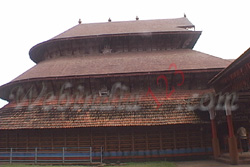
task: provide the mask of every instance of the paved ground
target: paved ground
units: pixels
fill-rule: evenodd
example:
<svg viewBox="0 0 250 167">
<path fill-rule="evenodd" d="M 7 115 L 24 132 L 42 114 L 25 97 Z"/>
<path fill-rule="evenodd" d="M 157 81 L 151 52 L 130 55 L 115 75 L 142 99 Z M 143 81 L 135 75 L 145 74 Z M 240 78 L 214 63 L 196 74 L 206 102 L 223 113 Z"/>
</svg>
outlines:
<svg viewBox="0 0 250 167">
<path fill-rule="evenodd" d="M 231 165 L 219 162 L 212 160 L 201 160 L 197 161 L 188 161 L 176 162 L 174 163 L 178 166 L 176 167 L 232 167 L 230 166 L 235 167 L 248 167 L 250 166 L 249 164 L 245 165 Z"/>
</svg>

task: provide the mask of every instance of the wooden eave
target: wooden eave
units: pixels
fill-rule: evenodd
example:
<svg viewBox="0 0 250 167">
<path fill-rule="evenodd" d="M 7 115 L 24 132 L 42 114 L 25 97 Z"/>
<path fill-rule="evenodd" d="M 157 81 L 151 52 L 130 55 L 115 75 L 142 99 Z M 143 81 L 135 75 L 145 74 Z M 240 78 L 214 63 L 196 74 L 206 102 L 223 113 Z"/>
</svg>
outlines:
<svg viewBox="0 0 250 167">
<path fill-rule="evenodd" d="M 0 98 L 1 98 L 8 101 L 9 99 L 9 93 L 11 90 L 13 88 L 19 85 L 24 84 L 30 83 L 32 82 L 47 81 L 64 80 L 90 78 L 99 78 L 118 77 L 142 76 L 151 75 L 155 75 L 170 74 L 174 72 L 175 71 L 171 71 L 167 70 L 169 71 L 162 71 L 146 72 L 142 72 L 126 73 L 116 74 L 118 73 L 113 74 L 95 75 L 74 76 L 55 77 L 38 78 L 34 78 L 22 80 L 14 81 L 0 86 L 0 93 L 1 91 Z M 219 72 L 223 69 L 221 68 L 216 68 L 212 69 L 204 69 L 186 70 L 181 70 L 185 73 L 183 74 L 192 73 L 211 72 Z"/>
<path fill-rule="evenodd" d="M 36 63 L 37 63 L 43 60 L 43 56 L 44 52 L 45 51 L 47 46 L 53 44 L 60 44 L 60 42 L 67 41 L 79 40 L 84 39 L 93 39 L 109 37 L 111 38 L 114 37 L 124 37 L 141 36 L 145 36 L 152 35 L 150 36 L 159 35 L 181 35 L 185 34 L 189 35 L 193 35 L 192 42 L 191 40 L 190 44 L 186 47 L 192 49 L 196 43 L 200 36 L 202 32 L 200 31 L 176 31 L 172 32 L 157 32 L 147 33 L 149 32 L 143 33 L 136 33 L 118 34 L 107 34 L 99 35 L 85 36 L 66 38 L 52 39 L 38 44 L 31 48 L 29 52 L 30 58 Z"/>
</svg>

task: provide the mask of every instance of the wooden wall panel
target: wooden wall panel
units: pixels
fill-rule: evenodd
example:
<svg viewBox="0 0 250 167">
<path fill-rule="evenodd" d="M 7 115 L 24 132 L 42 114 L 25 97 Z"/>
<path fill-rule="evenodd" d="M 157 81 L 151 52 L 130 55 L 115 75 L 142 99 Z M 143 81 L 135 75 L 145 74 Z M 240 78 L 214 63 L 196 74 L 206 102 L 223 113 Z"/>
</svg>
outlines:
<svg viewBox="0 0 250 167">
<path fill-rule="evenodd" d="M 178 149 L 182 148 L 211 147 L 211 132 L 210 125 L 171 125 L 169 126 L 141 127 L 128 127 L 84 128 L 58 129 L 28 130 L 6 131 L 2 131 L 0 134 L 0 148 L 12 147 L 15 148 L 23 148 L 46 147 L 50 148 L 63 147 L 92 147 L 94 151 L 99 151 L 102 146 L 105 151 L 109 152 L 116 151 L 134 151 L 149 150 Z"/>
</svg>

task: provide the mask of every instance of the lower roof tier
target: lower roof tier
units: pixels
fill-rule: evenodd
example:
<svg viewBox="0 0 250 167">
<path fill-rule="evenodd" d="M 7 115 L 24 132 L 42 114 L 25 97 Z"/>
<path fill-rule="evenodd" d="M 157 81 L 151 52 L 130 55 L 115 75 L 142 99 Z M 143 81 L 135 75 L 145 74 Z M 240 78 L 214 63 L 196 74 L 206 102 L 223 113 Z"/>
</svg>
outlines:
<svg viewBox="0 0 250 167">
<path fill-rule="evenodd" d="M 97 97 L 90 96 L 76 100 L 74 99 L 68 100 L 63 100 L 59 98 L 51 99 L 41 99 L 32 103 L 25 101 L 19 104 L 13 103 L 8 104 L 0 110 L 0 129 L 31 129 L 54 128 L 65 128 L 88 127 L 119 126 L 149 126 L 158 125 L 181 124 L 192 124 L 209 123 L 209 116 L 208 112 L 199 110 L 199 106 L 201 99 L 205 94 L 214 92 L 208 89 L 206 90 L 179 90 L 172 93 L 168 98 L 164 92 L 156 93 L 154 97 L 146 92 L 138 94 L 127 93 L 122 96 L 111 97 L 113 98 L 99 96 Z"/>
</svg>

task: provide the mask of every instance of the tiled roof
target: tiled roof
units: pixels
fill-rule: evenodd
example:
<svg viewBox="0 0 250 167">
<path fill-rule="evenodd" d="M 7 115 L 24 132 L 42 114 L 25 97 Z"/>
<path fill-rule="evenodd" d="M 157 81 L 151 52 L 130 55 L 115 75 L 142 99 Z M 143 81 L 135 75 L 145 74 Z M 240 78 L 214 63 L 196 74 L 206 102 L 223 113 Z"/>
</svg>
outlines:
<svg viewBox="0 0 250 167">
<path fill-rule="evenodd" d="M 118 96 L 114 96 L 110 101 L 108 97 L 92 96 L 90 98 L 79 100 L 75 107 L 73 104 L 73 100 L 69 100 L 68 106 L 64 108 L 60 107 L 60 104 L 65 106 L 67 101 L 59 101 L 55 99 L 48 102 L 43 102 L 43 100 L 37 101 L 33 106 L 33 108 L 28 109 L 29 103 L 25 102 L 17 108 L 15 103 L 8 104 L 0 110 L 0 129 L 23 129 L 56 128 L 90 127 L 109 126 L 146 126 L 157 125 L 180 124 L 186 124 L 209 123 L 209 117 L 208 112 L 203 111 L 191 110 L 188 109 L 188 105 L 194 105 L 199 103 L 200 99 L 191 95 L 197 94 L 202 95 L 213 90 L 180 90 L 175 92 L 167 99 L 165 93 L 156 93 L 155 96 L 162 105 L 157 107 L 157 104 L 152 97 L 145 92 L 138 94 L 137 98 L 135 98 L 134 94 L 124 94 L 122 100 L 119 100 Z"/>
<path fill-rule="evenodd" d="M 99 55 L 101 54 L 87 56 L 75 57 L 66 57 L 56 58 L 44 61 L 39 63 L 29 70 L 22 74 L 12 81 L 28 80 L 36 78 L 62 77 L 73 76 L 87 76 L 94 75 L 117 74 L 147 72 L 154 72 L 174 70 L 173 68 L 169 69 L 170 64 L 175 63 L 178 70 L 210 69 L 217 68 L 223 69 L 230 64 L 230 61 L 216 57 L 203 53 L 189 49 L 179 49 L 175 50 L 171 50 L 148 52 L 135 52 L 117 53 L 105 55 Z"/>
<path fill-rule="evenodd" d="M 142 33 L 164 32 L 183 31 L 189 31 L 184 28 L 190 28 L 195 26 L 185 17 L 182 18 L 170 19 L 145 20 L 140 20 L 115 22 L 95 23 L 83 24 L 79 24 L 64 32 L 53 38 L 51 39 L 70 38 L 86 36 L 110 35 L 113 34 L 121 34 Z"/>
<path fill-rule="evenodd" d="M 185 35 L 184 36 L 188 35 L 189 37 L 185 43 L 185 47 L 192 48 L 198 39 L 202 31 L 193 31 L 189 29 L 196 27 L 185 17 L 182 18 L 168 19 L 144 20 L 112 22 L 96 23 L 79 24 L 62 33 L 51 39 L 43 42 L 36 45 L 31 48 L 29 53 L 32 60 L 37 63 L 43 60 L 42 56 L 44 53 L 50 46 L 55 44 L 60 45 L 62 41 L 72 41 L 78 39 L 94 39 L 92 38 L 98 39 L 98 37 L 101 42 L 103 37 L 108 37 L 109 39 L 114 36 L 127 36 L 125 37 L 134 36 L 153 36 L 157 34 L 176 34 L 179 41 L 179 36 Z"/>
<path fill-rule="evenodd" d="M 239 76 L 232 73 L 235 72 L 238 70 L 241 72 L 238 72 L 242 75 L 244 75 L 242 71 L 243 71 L 245 67 L 243 66 L 249 66 L 248 64 L 250 61 L 250 48 L 248 48 L 243 54 L 233 61 L 231 61 L 231 62 L 228 66 L 215 76 L 209 81 L 209 84 L 214 86 L 218 84 L 219 85 L 224 88 L 225 87 L 225 83 L 223 82 L 222 81 L 223 78 L 229 78 L 231 79 L 225 81 L 228 83 L 229 83 L 233 81 L 234 79 L 238 77 Z M 249 68 L 245 69 L 248 70 L 249 70 Z"/>
</svg>

